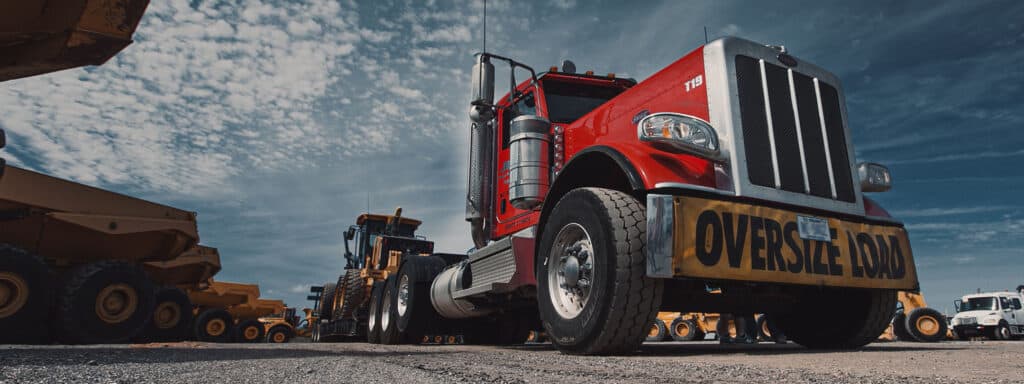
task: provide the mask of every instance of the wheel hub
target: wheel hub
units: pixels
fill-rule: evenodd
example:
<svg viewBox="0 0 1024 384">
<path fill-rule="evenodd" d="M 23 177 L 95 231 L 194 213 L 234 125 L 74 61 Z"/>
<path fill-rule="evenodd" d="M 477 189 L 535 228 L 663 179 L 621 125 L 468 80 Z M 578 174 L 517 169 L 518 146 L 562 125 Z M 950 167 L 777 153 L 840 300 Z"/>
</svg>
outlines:
<svg viewBox="0 0 1024 384">
<path fill-rule="evenodd" d="M 570 223 L 563 227 L 556 236 L 548 259 L 552 262 L 548 269 L 548 281 L 550 298 L 557 312 L 564 318 L 574 318 L 580 314 L 590 297 L 593 284 L 594 272 L 593 243 L 587 231 L 580 225 L 576 223 Z"/>
<path fill-rule="evenodd" d="M 138 303 L 138 294 L 132 287 L 126 284 L 115 284 L 104 287 L 96 296 L 95 311 L 98 317 L 103 321 L 109 324 L 115 324 L 123 322 L 132 316 L 136 310 Z"/>
<path fill-rule="evenodd" d="M 677 335 L 684 336 L 688 335 L 690 332 L 688 324 L 684 323 L 679 323 L 676 327 L 675 331 Z"/>
<path fill-rule="evenodd" d="M 225 332 L 226 328 L 226 323 L 221 319 L 213 319 L 207 323 L 206 328 L 207 333 L 211 336 L 219 336 Z"/>
<path fill-rule="evenodd" d="M 169 302 L 163 302 L 165 303 L 160 303 L 154 311 L 154 320 L 155 326 L 159 329 L 168 329 L 173 327 L 179 323 L 181 316 L 181 310 L 177 304 Z"/>
<path fill-rule="evenodd" d="M 285 340 L 285 335 L 281 332 L 279 332 L 274 334 L 273 338 L 272 338 L 275 343 L 283 343 Z"/>
<path fill-rule="evenodd" d="M 256 327 L 252 326 L 248 326 L 244 331 L 244 336 L 246 340 L 255 340 L 259 335 L 259 331 Z"/>
<path fill-rule="evenodd" d="M 10 272 L 0 272 L 0 319 L 11 316 L 18 312 L 26 304 L 29 294 L 29 290 L 27 282 L 20 276 Z"/>
<path fill-rule="evenodd" d="M 935 318 L 928 316 L 921 316 L 917 321 L 917 327 L 919 331 L 923 334 L 931 336 L 936 334 L 939 330 L 939 326 L 938 322 Z"/>
</svg>

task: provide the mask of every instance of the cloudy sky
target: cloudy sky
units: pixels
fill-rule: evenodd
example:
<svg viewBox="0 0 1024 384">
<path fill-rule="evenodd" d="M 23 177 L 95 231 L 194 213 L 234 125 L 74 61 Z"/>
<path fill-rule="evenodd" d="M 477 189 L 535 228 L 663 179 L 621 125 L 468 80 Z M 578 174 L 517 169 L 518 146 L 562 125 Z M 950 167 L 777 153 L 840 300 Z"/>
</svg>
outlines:
<svg viewBox="0 0 1024 384">
<path fill-rule="evenodd" d="M 153 0 L 139 28 L 135 43 L 105 65 L 7 82 L 0 86 L 0 126 L 8 132 L 8 146 L 3 155 L 13 164 L 199 212 L 202 242 L 221 249 L 224 268 L 219 279 L 260 282 L 265 295 L 285 298 L 290 305 L 304 306 L 308 286 L 335 279 L 343 266 L 341 232 L 364 210 L 389 211 L 401 204 L 407 216 L 424 219 L 423 233 L 436 241 L 438 250 L 463 251 L 472 245 L 463 219 L 468 133 L 468 75 L 473 53 L 480 50 L 481 1 L 391 1 Z M 874 197 L 908 224 L 925 294 L 935 308 L 950 311 L 953 298 L 976 289 L 1008 289 L 1024 283 L 1024 202 L 1024 31 L 1024 4 L 1018 1 L 782 2 L 497 1 L 488 3 L 488 49 L 543 69 L 570 57 L 581 68 L 642 79 L 704 43 L 704 26 L 712 39 L 726 34 L 786 46 L 793 54 L 832 70 L 843 80 L 858 159 L 887 163 L 894 173 L 895 189 Z"/>
</svg>

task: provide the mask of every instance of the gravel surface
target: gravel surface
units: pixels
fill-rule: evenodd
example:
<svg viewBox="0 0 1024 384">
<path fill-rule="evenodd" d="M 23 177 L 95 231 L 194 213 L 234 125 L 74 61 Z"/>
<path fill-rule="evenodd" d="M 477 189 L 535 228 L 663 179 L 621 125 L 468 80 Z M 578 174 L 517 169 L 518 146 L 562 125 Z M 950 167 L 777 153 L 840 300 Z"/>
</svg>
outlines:
<svg viewBox="0 0 1024 384">
<path fill-rule="evenodd" d="M 0 346 L 0 383 L 181 383 L 206 382 L 289 383 L 426 383 L 441 382 L 464 383 L 608 383 L 633 382 L 755 383 L 764 382 L 819 383 L 1024 383 L 1024 342 L 987 342 L 905 343 L 877 343 L 854 352 L 810 351 L 795 345 L 722 346 L 712 342 L 669 343 L 647 344 L 637 355 L 617 357 L 564 356 L 548 345 L 531 345 L 515 347 L 449 346 L 384 346 L 361 343 L 341 344 L 317 344 L 297 342 L 282 345 L 178 343 L 170 344 L 86 346 Z"/>
</svg>

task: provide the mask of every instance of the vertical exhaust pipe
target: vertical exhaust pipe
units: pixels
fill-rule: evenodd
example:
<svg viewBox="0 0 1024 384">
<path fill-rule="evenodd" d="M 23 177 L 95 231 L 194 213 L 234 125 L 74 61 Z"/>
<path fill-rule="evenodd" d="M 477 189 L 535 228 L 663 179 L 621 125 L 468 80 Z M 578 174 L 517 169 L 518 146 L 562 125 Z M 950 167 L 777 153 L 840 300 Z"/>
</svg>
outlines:
<svg viewBox="0 0 1024 384">
<path fill-rule="evenodd" d="M 470 150 L 468 186 L 466 209 L 466 220 L 470 222 L 472 238 L 477 249 L 487 246 L 490 237 L 489 230 L 486 226 L 491 212 L 491 201 L 493 197 L 493 185 L 492 180 L 494 156 L 493 144 L 494 130 L 494 67 L 486 54 L 479 54 L 473 67 L 470 115 L 471 121 L 470 136 Z"/>
</svg>

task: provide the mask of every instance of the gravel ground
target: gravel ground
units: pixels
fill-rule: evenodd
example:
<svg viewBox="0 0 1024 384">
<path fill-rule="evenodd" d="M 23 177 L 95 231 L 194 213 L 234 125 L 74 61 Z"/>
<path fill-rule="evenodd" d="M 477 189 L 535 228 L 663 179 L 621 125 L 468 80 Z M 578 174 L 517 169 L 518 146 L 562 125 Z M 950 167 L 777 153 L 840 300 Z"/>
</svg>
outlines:
<svg viewBox="0 0 1024 384">
<path fill-rule="evenodd" d="M 810 351 L 795 345 L 722 346 L 712 342 L 669 343 L 647 344 L 637 355 L 620 357 L 590 357 L 562 355 L 546 344 L 515 347 L 449 346 L 384 346 L 361 343 L 341 344 L 317 344 L 298 342 L 283 345 L 178 343 L 170 344 L 85 346 L 0 346 L 0 383 L 159 383 L 230 382 L 265 383 L 478 383 L 647 382 L 743 383 L 760 382 L 823 383 L 1024 383 L 1024 342 L 987 342 L 905 343 L 877 343 L 853 352 Z"/>
</svg>

